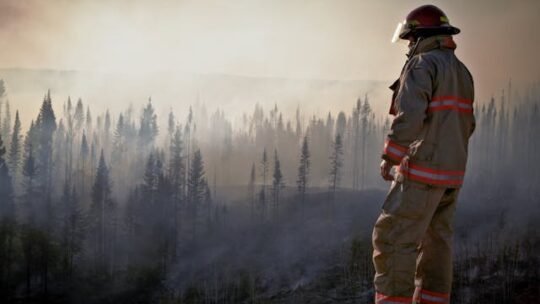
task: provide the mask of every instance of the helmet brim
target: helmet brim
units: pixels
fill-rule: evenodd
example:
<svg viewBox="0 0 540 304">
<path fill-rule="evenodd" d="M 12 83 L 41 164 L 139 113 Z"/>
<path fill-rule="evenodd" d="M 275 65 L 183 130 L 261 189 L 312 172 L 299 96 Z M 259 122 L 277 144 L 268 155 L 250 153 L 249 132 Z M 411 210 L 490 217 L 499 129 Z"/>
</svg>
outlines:
<svg viewBox="0 0 540 304">
<path fill-rule="evenodd" d="M 438 35 L 458 35 L 461 31 L 459 28 L 449 25 L 446 26 L 428 27 L 415 27 L 414 29 L 403 27 L 399 35 L 399 39 L 404 39 L 406 40 L 413 36 L 419 37 L 420 36 L 424 37 Z"/>
</svg>

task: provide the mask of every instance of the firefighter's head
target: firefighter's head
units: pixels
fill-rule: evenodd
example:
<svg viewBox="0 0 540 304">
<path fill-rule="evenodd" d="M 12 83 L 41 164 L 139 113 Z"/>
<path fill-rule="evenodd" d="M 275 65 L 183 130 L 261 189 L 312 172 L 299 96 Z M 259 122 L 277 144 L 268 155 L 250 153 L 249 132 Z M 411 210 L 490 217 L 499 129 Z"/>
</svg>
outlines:
<svg viewBox="0 0 540 304">
<path fill-rule="evenodd" d="M 420 38 L 425 38 L 437 35 L 454 35 L 459 33 L 460 29 L 450 25 L 448 18 L 442 10 L 433 5 L 424 5 L 415 9 L 408 14 L 404 22 L 398 24 L 393 39 L 394 42 L 400 39 L 408 40 L 414 43 Z"/>
</svg>

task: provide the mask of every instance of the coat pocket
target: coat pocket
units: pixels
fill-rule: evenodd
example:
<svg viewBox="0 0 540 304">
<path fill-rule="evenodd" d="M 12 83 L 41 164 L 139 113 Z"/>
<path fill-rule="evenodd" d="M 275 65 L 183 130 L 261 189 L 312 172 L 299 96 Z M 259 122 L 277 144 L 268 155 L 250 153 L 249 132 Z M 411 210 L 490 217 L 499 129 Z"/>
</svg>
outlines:
<svg viewBox="0 0 540 304">
<path fill-rule="evenodd" d="M 433 162 L 435 158 L 436 145 L 432 143 L 427 142 L 424 140 L 415 140 L 410 146 L 409 151 L 410 159 L 423 162 Z"/>
</svg>

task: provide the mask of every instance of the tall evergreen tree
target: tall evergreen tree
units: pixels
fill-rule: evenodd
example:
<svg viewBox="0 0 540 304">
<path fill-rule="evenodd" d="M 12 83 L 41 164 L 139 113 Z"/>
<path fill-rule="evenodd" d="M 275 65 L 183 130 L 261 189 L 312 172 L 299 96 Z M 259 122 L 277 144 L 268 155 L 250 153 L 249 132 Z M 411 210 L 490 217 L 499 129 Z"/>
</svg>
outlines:
<svg viewBox="0 0 540 304">
<path fill-rule="evenodd" d="M 299 192 L 302 206 L 302 208 L 305 201 L 305 196 L 307 188 L 310 168 L 310 154 L 307 135 L 305 135 L 303 141 L 300 154 L 300 163 L 298 169 L 297 187 Z"/>
<path fill-rule="evenodd" d="M 361 109 L 361 98 L 358 98 L 356 106 L 353 110 L 352 119 L 352 123 L 353 151 L 352 149 L 353 157 L 353 164 L 352 168 L 353 172 L 352 179 L 352 189 L 359 189 L 359 163 L 358 159 L 359 151 L 360 129 L 360 124 L 359 120 Z"/>
<path fill-rule="evenodd" d="M 200 150 L 196 150 L 194 153 L 190 168 L 188 182 L 188 199 L 190 214 L 192 222 L 192 229 L 193 237 L 196 237 L 197 226 L 199 211 L 200 206 L 203 201 L 205 188 L 204 187 L 204 165 L 202 157 Z"/>
<path fill-rule="evenodd" d="M 155 203 L 155 198 L 157 190 L 158 185 L 158 181 L 159 169 L 157 163 L 156 157 L 154 153 L 150 153 L 148 158 L 146 164 L 143 180 L 143 184 L 141 188 L 143 195 L 143 199 L 146 201 L 147 205 L 153 206 Z"/>
<path fill-rule="evenodd" d="M 269 163 L 267 155 L 266 148 L 264 148 L 260 165 L 261 167 L 261 175 L 263 182 L 261 186 L 260 194 L 260 198 L 261 208 L 263 219 L 265 216 L 267 205 L 266 199 L 267 195 L 266 191 L 267 183 L 267 177 L 269 169 Z"/>
<path fill-rule="evenodd" d="M 32 144 L 29 144 L 23 166 L 23 188 L 24 192 L 23 197 L 25 212 L 25 218 L 28 223 L 33 222 L 34 217 L 36 211 L 34 207 L 33 201 L 37 198 L 37 178 L 38 170 L 33 152 L 33 148 Z"/>
<path fill-rule="evenodd" d="M 143 147 L 147 147 L 148 145 L 152 145 L 154 141 L 158 134 L 157 115 L 156 115 L 150 98 L 147 105 L 143 110 L 142 117 L 141 115 L 139 134 L 140 142 Z"/>
<path fill-rule="evenodd" d="M 366 94 L 360 113 L 361 119 L 362 129 L 361 138 L 362 136 L 361 147 L 361 162 L 360 189 L 364 189 L 365 187 L 367 159 L 366 157 L 368 149 L 367 148 L 367 139 L 369 132 L 368 128 L 369 126 L 369 119 L 371 112 L 371 107 L 369 103 L 367 95 Z"/>
<path fill-rule="evenodd" d="M 124 119 L 124 115 L 120 114 L 118 118 L 113 136 L 112 149 L 112 154 L 113 160 L 116 164 L 121 163 L 123 159 L 122 156 L 126 150 L 126 135 L 127 127 Z"/>
<path fill-rule="evenodd" d="M 94 237 L 94 246 L 96 262 L 96 266 L 99 268 L 107 269 L 108 265 L 108 250 L 110 243 L 108 243 L 110 235 L 108 235 L 109 230 L 109 226 L 111 222 L 111 211 L 113 207 L 111 184 L 109 176 L 109 170 L 106 164 L 103 151 L 102 149 L 100 156 L 93 187 L 92 190 L 92 203 L 90 208 Z"/>
<path fill-rule="evenodd" d="M 105 147 L 108 148 L 109 146 L 110 137 L 111 127 L 111 123 L 112 125 L 110 114 L 108 108 L 105 114 L 104 128 L 103 133 L 103 142 Z"/>
<path fill-rule="evenodd" d="M 82 100 L 80 97 L 77 102 L 73 116 L 75 130 L 77 133 L 81 131 L 85 122 L 84 108 L 83 105 Z M 69 102 L 71 102 L 70 99 Z"/>
<path fill-rule="evenodd" d="M 62 224 L 61 228 L 62 232 L 61 244 L 62 252 L 62 256 L 61 260 L 64 273 L 69 277 L 71 277 L 75 269 L 75 261 L 76 257 L 82 254 L 83 242 L 85 235 L 85 228 L 83 220 L 84 215 L 78 203 L 78 197 L 75 188 L 70 186 L 70 183 L 66 180 L 61 198 L 62 216 Z"/>
<path fill-rule="evenodd" d="M 9 171 L 8 164 L 5 157 L 6 151 L 3 141 L 0 135 L 0 218 L 8 218 L 13 219 L 15 214 L 14 205 L 14 195 L 11 176 Z"/>
<path fill-rule="evenodd" d="M 90 132 L 92 130 L 93 124 L 92 116 L 90 110 L 90 109 L 87 105 L 86 118 L 86 128 L 87 132 Z"/>
<path fill-rule="evenodd" d="M 168 132 L 169 138 L 173 139 L 171 138 L 173 137 L 176 130 L 177 130 L 176 125 L 176 120 L 173 112 L 172 109 L 171 109 L 169 113 L 168 120 Z"/>
<path fill-rule="evenodd" d="M 2 138 L 0 134 L 0 299 L 4 296 L 8 288 L 13 285 L 10 281 L 11 279 L 11 271 L 14 254 L 14 243 L 16 234 L 14 194 L 11 177 L 9 171 L 8 165 L 5 158 L 6 150 L 3 144 Z"/>
<path fill-rule="evenodd" d="M 177 127 L 171 139 L 170 149 L 169 166 L 169 175 L 173 188 L 175 198 L 178 203 L 183 199 L 185 186 L 185 180 L 184 145 L 182 137 L 181 127 Z"/>
<path fill-rule="evenodd" d="M 279 207 L 280 201 L 281 192 L 284 188 L 283 174 L 282 174 L 280 162 L 278 155 L 277 149 L 275 149 L 274 152 L 274 162 L 273 175 L 272 190 L 274 205 L 274 207 L 277 213 Z"/>
<path fill-rule="evenodd" d="M 19 113 L 20 112 L 16 111 L 15 119 L 12 136 L 9 153 L 8 162 L 14 185 L 18 184 L 17 183 L 19 172 L 19 168 L 21 164 L 22 150 L 21 152 L 22 146 L 21 123 L 19 117 Z"/>
<path fill-rule="evenodd" d="M 255 163 L 252 163 L 251 171 L 250 172 L 250 176 L 248 184 L 248 198 L 250 205 L 251 219 L 253 220 L 254 219 L 255 205 L 255 192 L 256 176 L 256 172 Z"/>
<path fill-rule="evenodd" d="M 173 255 L 176 256 L 177 249 L 178 233 L 180 226 L 180 216 L 181 205 L 185 199 L 185 195 L 184 191 L 186 182 L 185 178 L 186 174 L 185 170 L 183 144 L 181 131 L 181 127 L 176 127 L 171 139 L 169 163 L 168 173 L 172 190 L 172 194 L 174 233 Z"/>
<path fill-rule="evenodd" d="M 341 175 L 341 169 L 343 165 L 343 146 L 341 137 L 340 133 L 336 133 L 334 142 L 333 143 L 333 150 L 330 159 L 330 189 L 332 194 L 332 198 L 334 201 L 337 187 L 339 186 Z"/>
<path fill-rule="evenodd" d="M 52 204 L 51 200 L 54 182 L 53 167 L 53 137 L 57 127 L 55 114 L 52 105 L 50 91 L 47 92 L 41 107 L 40 112 L 36 121 L 36 127 L 38 136 L 37 140 L 36 155 L 37 166 L 39 167 L 38 176 L 38 180 L 42 194 L 40 198 L 43 203 L 39 208 L 40 220 L 44 220 L 44 224 L 48 225 L 52 224 Z"/>
<path fill-rule="evenodd" d="M 9 100 L 6 100 L 5 107 L 5 111 L 4 118 L 2 121 L 2 129 L 1 127 L 2 132 L 1 132 L 3 139 L 4 137 L 4 142 L 5 146 L 8 146 L 10 142 L 9 141 L 11 138 L 11 112 Z"/>
<path fill-rule="evenodd" d="M 340 134 L 340 135 L 342 138 L 343 139 L 344 134 L 345 136 L 346 122 L 346 118 L 345 113 L 341 111 L 338 115 L 336 123 L 336 133 Z"/>
</svg>

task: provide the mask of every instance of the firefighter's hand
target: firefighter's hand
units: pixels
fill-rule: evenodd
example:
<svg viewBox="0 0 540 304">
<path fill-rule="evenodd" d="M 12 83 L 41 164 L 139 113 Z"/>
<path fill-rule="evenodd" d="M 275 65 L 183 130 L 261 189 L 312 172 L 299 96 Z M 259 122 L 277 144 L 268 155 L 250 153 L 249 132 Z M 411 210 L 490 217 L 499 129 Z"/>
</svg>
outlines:
<svg viewBox="0 0 540 304">
<path fill-rule="evenodd" d="M 391 170 L 393 166 L 391 163 L 385 160 L 384 159 L 381 163 L 380 167 L 381 173 L 382 178 L 387 181 L 392 181 L 394 180 L 394 176 L 391 174 Z"/>
</svg>

